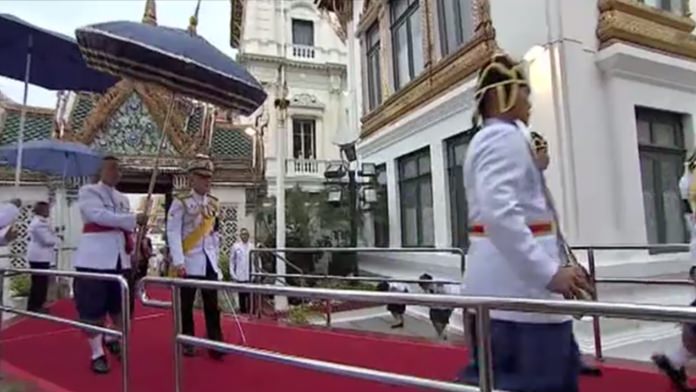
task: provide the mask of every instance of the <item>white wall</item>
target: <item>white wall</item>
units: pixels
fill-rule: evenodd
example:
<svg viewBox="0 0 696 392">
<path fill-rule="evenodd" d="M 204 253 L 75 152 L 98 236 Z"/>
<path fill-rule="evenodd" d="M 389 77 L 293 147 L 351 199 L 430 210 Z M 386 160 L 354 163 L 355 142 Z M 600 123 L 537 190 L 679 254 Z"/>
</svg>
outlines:
<svg viewBox="0 0 696 392">
<path fill-rule="evenodd" d="M 572 244 L 647 243 L 634 110 L 637 105 L 685 114 L 687 137 L 693 130 L 693 122 L 689 120 L 696 110 L 696 62 L 624 45 L 615 45 L 598 53 L 595 32 L 598 14 L 596 1 L 576 2 L 556 0 L 492 0 L 491 10 L 498 42 L 502 49 L 518 58 L 527 57 L 532 60 L 529 70 L 533 93 L 532 128 L 544 135 L 550 142 L 551 164 L 547 176 L 561 216 L 564 231 Z M 385 127 L 361 142 L 359 148 L 363 160 L 387 164 L 389 203 L 390 243 L 392 247 L 401 245 L 400 206 L 395 158 L 430 145 L 432 166 L 436 246 L 450 246 L 449 202 L 444 170 L 443 140 L 468 128 L 470 124 L 469 102 L 460 102 L 458 111 L 444 115 L 433 114 L 456 99 L 458 94 L 472 86 L 472 82 L 455 88 L 446 95 Z M 649 256 L 643 252 L 604 252 L 598 258 L 601 273 L 625 276 L 655 275 L 682 272 L 688 267 L 686 255 Z M 519 14 L 525 14 L 525 29 L 519 29 Z M 641 268 L 635 269 L 635 262 L 642 263 Z M 686 138 L 693 144 L 694 136 Z M 417 262 L 417 256 L 408 261 Z"/>
<path fill-rule="evenodd" d="M 335 142 L 343 139 L 342 134 L 348 126 L 347 107 L 352 103 L 346 94 L 347 78 L 345 65 L 348 61 L 346 45 L 338 38 L 328 21 L 323 18 L 311 0 L 259 0 L 248 3 L 245 27 L 240 52 L 244 55 L 265 57 L 244 61 L 250 72 L 265 84 L 268 95 L 266 106 L 269 117 L 268 128 L 264 136 L 264 150 L 266 159 L 266 176 L 270 181 L 269 192 L 274 192 L 273 181 L 278 170 L 276 145 L 277 137 L 284 136 L 286 141 L 285 159 L 293 159 L 292 116 L 314 119 L 316 128 L 315 140 L 316 148 L 316 159 L 320 161 L 331 161 L 340 159 L 340 152 Z M 314 24 L 315 58 L 299 58 L 292 54 L 292 18 L 311 20 Z M 277 94 L 278 68 L 284 56 L 291 60 L 285 68 L 289 94 L 287 98 L 291 101 L 286 129 L 280 130 L 278 126 L 278 114 L 273 104 Z M 323 182 L 323 177 L 299 178 L 289 176 L 285 182 L 290 188 L 296 183 Z M 310 105 L 300 105 L 293 98 L 311 96 L 315 102 Z"/>
<path fill-rule="evenodd" d="M 292 25 L 291 21 L 293 18 L 314 21 L 314 40 L 315 58 L 307 61 L 322 63 L 345 63 L 347 59 L 347 50 L 345 44 L 337 37 L 329 23 L 321 17 L 312 0 L 255 0 L 247 2 L 244 30 L 241 45 L 241 52 L 257 54 L 274 57 L 283 57 L 283 48 L 286 44 L 288 51 L 291 55 L 292 35 Z"/>
</svg>

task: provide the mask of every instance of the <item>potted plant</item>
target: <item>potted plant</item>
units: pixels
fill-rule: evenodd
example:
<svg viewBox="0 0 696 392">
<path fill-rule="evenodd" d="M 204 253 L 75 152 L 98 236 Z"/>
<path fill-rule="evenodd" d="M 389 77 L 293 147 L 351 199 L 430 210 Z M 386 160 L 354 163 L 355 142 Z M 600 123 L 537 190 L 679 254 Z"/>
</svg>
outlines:
<svg viewBox="0 0 696 392">
<path fill-rule="evenodd" d="M 10 281 L 10 290 L 14 307 L 19 308 L 25 309 L 27 304 L 28 297 L 30 292 L 31 284 L 31 280 L 29 274 L 23 274 L 12 277 Z"/>
</svg>

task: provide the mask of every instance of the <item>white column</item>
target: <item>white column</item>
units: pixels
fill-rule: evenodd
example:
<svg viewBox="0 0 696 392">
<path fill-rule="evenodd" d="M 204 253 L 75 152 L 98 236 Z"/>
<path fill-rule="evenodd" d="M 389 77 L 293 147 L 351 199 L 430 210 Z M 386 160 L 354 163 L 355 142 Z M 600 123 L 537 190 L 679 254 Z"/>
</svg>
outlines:
<svg viewBox="0 0 696 392">
<path fill-rule="evenodd" d="M 277 149 L 276 164 L 277 162 L 276 185 L 276 248 L 284 248 L 286 241 L 285 197 L 285 174 L 286 170 L 285 163 L 286 152 L 287 130 L 288 103 L 287 99 L 288 95 L 285 65 L 281 65 L 278 86 L 279 90 L 278 99 L 276 106 L 278 110 L 278 124 L 276 144 Z M 288 309 L 287 297 L 276 296 L 274 299 L 275 310 L 279 312 L 284 311 Z M 284 259 L 285 255 L 281 253 L 276 258 L 276 274 L 284 275 L 286 271 Z M 281 1 L 282 9 L 282 25 L 286 26 L 287 17 L 284 5 L 284 1 Z M 283 57 L 285 60 L 287 53 L 284 34 L 283 39 Z M 278 279 L 277 284 L 284 284 L 284 279 Z"/>
<path fill-rule="evenodd" d="M 445 165 L 445 153 L 443 143 L 440 141 L 430 143 L 431 172 L 432 194 L 432 200 L 433 204 L 432 209 L 434 217 L 440 216 L 445 219 L 440 219 L 434 220 L 434 244 L 437 248 L 450 246 L 451 238 L 451 218 L 448 201 L 447 171 Z"/>
<path fill-rule="evenodd" d="M 388 203 L 389 227 L 389 241 L 390 247 L 402 247 L 401 228 L 400 201 L 398 181 L 398 170 L 396 162 L 393 159 L 386 162 L 387 183 Z"/>
</svg>

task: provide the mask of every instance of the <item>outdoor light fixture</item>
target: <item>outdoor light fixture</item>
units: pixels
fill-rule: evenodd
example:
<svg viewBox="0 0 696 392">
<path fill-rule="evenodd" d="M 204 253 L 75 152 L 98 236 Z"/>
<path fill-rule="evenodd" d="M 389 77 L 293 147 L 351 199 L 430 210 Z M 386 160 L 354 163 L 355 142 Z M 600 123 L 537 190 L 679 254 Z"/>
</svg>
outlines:
<svg viewBox="0 0 696 392">
<path fill-rule="evenodd" d="M 256 130 L 255 129 L 251 127 L 247 127 L 245 130 L 245 133 L 249 136 L 254 136 L 256 134 Z"/>
<path fill-rule="evenodd" d="M 340 202 L 342 198 L 342 191 L 340 187 L 333 187 L 328 190 L 328 194 L 327 201 L 330 203 L 340 203 Z"/>
<path fill-rule="evenodd" d="M 364 187 L 363 190 L 363 200 L 367 203 L 376 203 L 377 201 L 377 192 L 375 188 L 371 187 Z"/>
<path fill-rule="evenodd" d="M 336 163 L 332 163 L 327 166 L 323 176 L 327 179 L 340 179 L 344 177 L 346 173 L 346 167 L 342 164 Z"/>
<path fill-rule="evenodd" d="M 347 161 L 349 162 L 353 162 L 357 160 L 356 148 L 355 147 L 355 142 L 350 142 L 352 143 L 343 144 L 339 146 L 341 151 L 344 155 Z"/>
<path fill-rule="evenodd" d="M 371 178 L 376 176 L 376 165 L 373 163 L 362 163 L 361 168 L 360 175 L 364 177 L 369 177 Z"/>
</svg>

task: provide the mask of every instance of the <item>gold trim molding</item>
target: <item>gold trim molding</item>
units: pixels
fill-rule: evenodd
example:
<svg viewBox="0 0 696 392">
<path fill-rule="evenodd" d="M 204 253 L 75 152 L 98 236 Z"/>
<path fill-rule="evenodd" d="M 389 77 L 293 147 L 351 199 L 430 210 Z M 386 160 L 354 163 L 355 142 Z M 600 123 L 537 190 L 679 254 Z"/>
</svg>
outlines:
<svg viewBox="0 0 696 392">
<path fill-rule="evenodd" d="M 696 21 L 686 16 L 682 16 L 646 5 L 633 0 L 599 0 L 598 5 L 600 13 L 597 31 L 600 49 L 607 47 L 617 42 L 626 42 L 661 51 L 670 54 L 696 59 L 696 35 L 690 34 L 696 26 Z"/>
<path fill-rule="evenodd" d="M 404 87 L 386 98 L 377 108 L 363 116 L 362 123 L 361 138 L 369 136 L 415 109 L 424 105 L 451 90 L 473 74 L 494 54 L 498 47 L 495 38 L 495 32 L 490 15 L 489 0 L 475 0 L 474 5 L 474 16 L 476 27 L 474 36 L 468 44 L 424 70 L 421 75 L 414 79 Z"/>
</svg>

